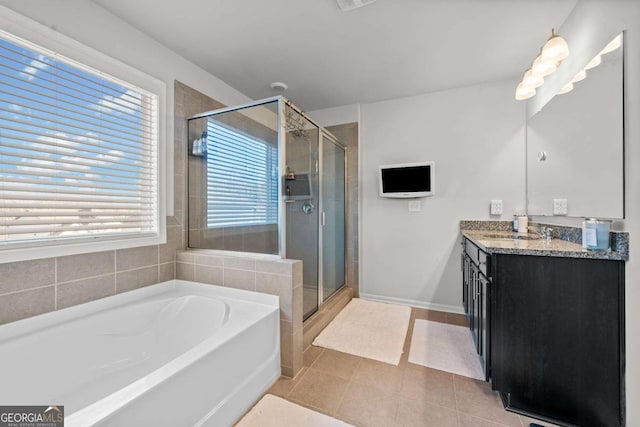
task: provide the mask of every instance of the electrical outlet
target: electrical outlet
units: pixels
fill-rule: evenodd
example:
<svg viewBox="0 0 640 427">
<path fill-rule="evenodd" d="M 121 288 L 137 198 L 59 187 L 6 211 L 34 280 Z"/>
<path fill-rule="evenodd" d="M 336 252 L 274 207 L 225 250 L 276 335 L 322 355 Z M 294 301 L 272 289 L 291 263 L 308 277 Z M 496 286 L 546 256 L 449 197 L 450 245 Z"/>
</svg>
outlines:
<svg viewBox="0 0 640 427">
<path fill-rule="evenodd" d="M 490 214 L 493 215 L 502 215 L 503 211 L 503 201 L 501 200 L 491 200 L 490 209 Z"/>
<path fill-rule="evenodd" d="M 553 199 L 553 215 L 567 215 L 568 211 L 568 203 L 567 199 Z"/>
<path fill-rule="evenodd" d="M 411 212 L 417 212 L 421 211 L 421 204 L 420 200 L 411 200 L 413 201 L 409 201 L 408 208 L 410 213 Z"/>
</svg>

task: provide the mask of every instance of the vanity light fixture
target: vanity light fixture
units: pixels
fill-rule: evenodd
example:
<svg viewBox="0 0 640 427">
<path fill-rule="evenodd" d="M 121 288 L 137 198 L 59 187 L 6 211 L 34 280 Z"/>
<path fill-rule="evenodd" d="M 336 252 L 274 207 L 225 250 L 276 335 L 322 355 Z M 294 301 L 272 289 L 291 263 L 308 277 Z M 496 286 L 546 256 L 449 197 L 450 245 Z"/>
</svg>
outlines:
<svg viewBox="0 0 640 427">
<path fill-rule="evenodd" d="M 562 87 L 558 94 L 565 94 L 573 90 L 574 87 L 572 82 L 569 82 L 569 83 Z"/>
<path fill-rule="evenodd" d="M 587 75 L 585 69 L 583 69 L 575 75 L 573 79 L 572 78 L 571 83 L 576 83 L 585 79 Z"/>
<path fill-rule="evenodd" d="M 602 55 L 598 54 L 586 65 L 584 69 L 587 70 L 591 69 L 601 64 L 602 60 L 601 56 Z"/>
<path fill-rule="evenodd" d="M 561 37 L 556 34 L 554 29 L 552 29 L 552 34 L 544 46 L 542 50 L 541 55 L 542 59 L 548 61 L 561 61 L 566 58 L 569 54 L 569 49 L 567 44 L 565 40 Z"/>
<path fill-rule="evenodd" d="M 516 100 L 524 100 L 533 97 L 536 93 L 536 92 L 535 88 L 523 85 L 522 81 L 517 87 L 515 96 Z"/>
<path fill-rule="evenodd" d="M 617 36 L 602 49 L 599 54 L 594 57 L 585 67 L 584 70 L 588 70 L 594 68 L 602 63 L 602 55 L 604 55 L 612 52 L 619 48 L 622 44 L 622 33 Z"/>
<path fill-rule="evenodd" d="M 622 35 L 623 34 L 620 34 L 612 40 L 600 53 L 600 55 L 606 54 L 611 52 L 619 48 L 621 45 L 622 39 L 621 41 Z"/>
<path fill-rule="evenodd" d="M 531 69 L 533 74 L 544 77 L 556 71 L 558 65 L 557 62 L 551 61 L 546 61 L 542 59 L 541 55 L 538 55 L 534 61 Z"/>
<path fill-rule="evenodd" d="M 544 83 L 544 77 L 549 75 L 556 71 L 562 60 L 566 58 L 569 54 L 569 49 L 567 43 L 563 38 L 556 34 L 554 29 L 552 29 L 552 34 L 547 41 L 533 62 L 532 66 L 524 75 L 516 90 L 516 100 L 522 100 L 527 99 L 537 94 L 535 89 Z"/>
<path fill-rule="evenodd" d="M 529 87 L 534 89 L 544 84 L 544 80 L 542 76 L 534 74 L 531 69 L 530 69 L 525 72 L 522 82 L 523 86 Z"/>
</svg>

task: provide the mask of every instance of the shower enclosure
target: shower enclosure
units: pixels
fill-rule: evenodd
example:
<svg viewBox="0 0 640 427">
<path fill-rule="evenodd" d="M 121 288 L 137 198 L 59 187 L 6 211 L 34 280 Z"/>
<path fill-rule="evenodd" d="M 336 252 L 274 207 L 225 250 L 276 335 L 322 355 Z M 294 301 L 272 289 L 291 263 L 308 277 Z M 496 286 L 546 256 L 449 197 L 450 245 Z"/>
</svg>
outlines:
<svg viewBox="0 0 640 427">
<path fill-rule="evenodd" d="M 193 248 L 269 254 L 303 261 L 303 314 L 305 319 L 312 315 L 324 301 L 345 285 L 345 267 L 346 157 L 345 148 L 328 132 L 283 97 L 274 97 L 239 106 L 203 113 L 188 119 L 188 247 Z"/>
</svg>

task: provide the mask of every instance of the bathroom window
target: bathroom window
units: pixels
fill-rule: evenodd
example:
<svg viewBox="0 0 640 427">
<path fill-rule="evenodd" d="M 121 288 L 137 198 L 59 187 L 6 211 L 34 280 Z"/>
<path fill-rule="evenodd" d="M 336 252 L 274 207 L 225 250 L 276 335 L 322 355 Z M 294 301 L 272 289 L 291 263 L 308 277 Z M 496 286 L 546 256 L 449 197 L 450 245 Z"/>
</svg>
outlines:
<svg viewBox="0 0 640 427">
<path fill-rule="evenodd" d="M 278 219 L 278 153 L 277 146 L 271 143 L 251 136 L 214 120 L 208 120 L 206 140 L 207 146 L 207 214 L 206 219 L 208 228 L 217 228 L 236 227 L 271 224 L 276 224 Z"/>
<path fill-rule="evenodd" d="M 49 247 L 56 244 L 56 255 L 92 251 L 86 244 L 92 245 L 98 250 L 158 243 L 164 238 L 159 196 L 159 94 L 75 61 L 61 54 L 0 31 L 0 254 L 16 260 L 42 256 L 33 251 Z M 105 56 L 91 50 L 95 63 L 105 63 Z M 111 70 L 117 62 L 109 58 Z"/>
</svg>

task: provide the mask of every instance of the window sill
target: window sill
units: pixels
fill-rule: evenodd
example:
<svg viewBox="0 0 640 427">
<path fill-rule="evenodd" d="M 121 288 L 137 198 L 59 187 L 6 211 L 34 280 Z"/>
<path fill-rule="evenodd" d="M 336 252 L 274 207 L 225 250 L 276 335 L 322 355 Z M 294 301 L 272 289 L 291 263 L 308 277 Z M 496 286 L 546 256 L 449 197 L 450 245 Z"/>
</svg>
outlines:
<svg viewBox="0 0 640 427">
<path fill-rule="evenodd" d="M 107 251 L 137 247 L 157 245 L 166 243 L 166 233 L 164 230 L 157 235 L 148 235 L 137 237 L 125 237 L 116 239 L 112 238 L 108 239 L 97 239 L 86 242 L 59 242 L 46 245 L 42 245 L 18 248 L 12 248 L 0 249 L 0 264 L 15 262 L 82 254 Z"/>
</svg>

